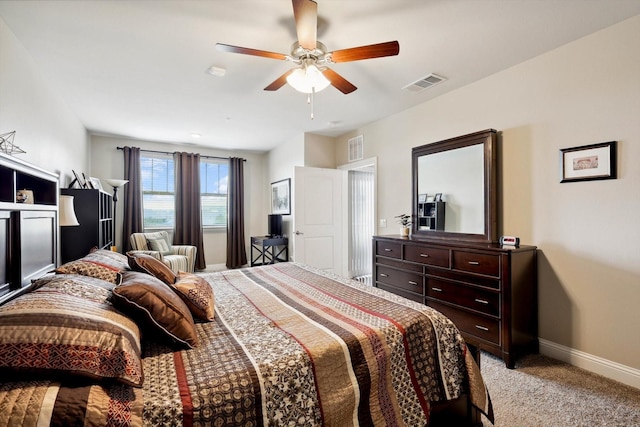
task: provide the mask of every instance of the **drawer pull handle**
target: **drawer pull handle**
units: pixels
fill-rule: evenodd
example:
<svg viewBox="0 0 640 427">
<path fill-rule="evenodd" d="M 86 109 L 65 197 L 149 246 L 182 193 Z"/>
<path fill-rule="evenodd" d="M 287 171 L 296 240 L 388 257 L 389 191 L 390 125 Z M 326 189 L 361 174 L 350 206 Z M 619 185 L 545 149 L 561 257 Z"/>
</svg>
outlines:
<svg viewBox="0 0 640 427">
<path fill-rule="evenodd" d="M 386 252 L 392 252 L 392 249 L 386 248 L 383 250 Z"/>
<path fill-rule="evenodd" d="M 489 302 L 487 300 L 479 299 L 476 298 L 475 301 L 476 302 L 483 304 L 489 304 Z"/>
<path fill-rule="evenodd" d="M 443 292 L 441 288 L 433 287 L 432 286 L 432 290 L 436 292 Z"/>
<path fill-rule="evenodd" d="M 483 326 L 479 325 L 475 325 L 476 328 L 484 331 L 489 331 L 489 329 Z"/>
<path fill-rule="evenodd" d="M 409 281 L 408 283 L 412 285 L 417 285 L 417 282 L 413 281 Z"/>
<path fill-rule="evenodd" d="M 380 272 L 380 276 L 383 277 L 389 277 L 387 274 L 381 273 Z"/>
<path fill-rule="evenodd" d="M 426 254 L 422 253 L 421 252 L 420 257 L 427 258 L 429 257 L 429 254 Z"/>
<path fill-rule="evenodd" d="M 468 264 L 473 265 L 478 265 L 481 264 L 477 261 L 468 261 Z"/>
</svg>

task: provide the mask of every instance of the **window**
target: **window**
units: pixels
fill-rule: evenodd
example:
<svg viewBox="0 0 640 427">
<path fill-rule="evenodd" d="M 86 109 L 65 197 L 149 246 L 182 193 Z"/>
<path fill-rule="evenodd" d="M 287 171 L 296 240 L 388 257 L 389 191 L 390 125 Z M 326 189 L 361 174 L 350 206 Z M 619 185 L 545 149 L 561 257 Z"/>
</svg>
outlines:
<svg viewBox="0 0 640 427">
<path fill-rule="evenodd" d="M 227 223 L 227 197 L 228 175 L 229 169 L 227 161 L 211 159 L 201 159 L 200 166 L 200 186 L 201 196 L 202 222 L 204 227 L 226 227 Z"/>
<path fill-rule="evenodd" d="M 142 191 L 143 195 L 144 225 L 145 229 L 152 228 L 173 228 L 175 221 L 175 171 L 173 157 L 159 154 L 145 154 L 141 159 Z M 226 227 L 227 221 L 227 200 L 228 162 L 224 160 L 210 159 L 200 159 L 200 181 L 202 216 L 203 227 Z"/>
<path fill-rule="evenodd" d="M 174 164 L 172 157 L 164 156 L 141 156 L 141 168 L 142 182 L 143 204 L 144 213 L 143 218 L 145 228 L 173 228 L 175 221 L 174 190 L 175 179 Z"/>
</svg>

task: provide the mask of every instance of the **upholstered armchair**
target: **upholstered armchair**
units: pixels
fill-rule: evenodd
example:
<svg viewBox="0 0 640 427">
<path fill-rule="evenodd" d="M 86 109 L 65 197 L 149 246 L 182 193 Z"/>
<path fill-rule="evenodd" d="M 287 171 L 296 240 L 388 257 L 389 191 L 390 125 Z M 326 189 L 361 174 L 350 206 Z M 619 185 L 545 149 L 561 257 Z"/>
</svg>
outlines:
<svg viewBox="0 0 640 427">
<path fill-rule="evenodd" d="M 150 233 L 133 233 L 130 237 L 130 242 L 133 252 L 148 254 L 161 261 L 169 267 L 176 273 L 180 271 L 189 272 L 194 272 L 197 248 L 189 245 L 172 245 L 169 238 L 169 233 L 165 231 Z"/>
</svg>

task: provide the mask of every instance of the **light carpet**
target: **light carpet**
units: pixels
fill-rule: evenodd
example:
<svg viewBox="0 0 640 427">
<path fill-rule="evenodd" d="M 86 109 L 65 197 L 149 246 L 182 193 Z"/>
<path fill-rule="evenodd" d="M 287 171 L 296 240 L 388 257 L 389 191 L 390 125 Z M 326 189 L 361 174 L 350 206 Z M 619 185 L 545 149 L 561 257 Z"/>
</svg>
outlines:
<svg viewBox="0 0 640 427">
<path fill-rule="evenodd" d="M 614 381 L 590 372 L 539 354 L 525 356 L 516 363 L 516 369 L 508 370 L 501 359 L 482 351 L 481 362 L 481 369 L 493 403 L 496 427 L 540 427 L 601 426 L 640 427 L 640 390 Z M 483 417 L 484 427 L 491 426 L 490 422 Z"/>
</svg>

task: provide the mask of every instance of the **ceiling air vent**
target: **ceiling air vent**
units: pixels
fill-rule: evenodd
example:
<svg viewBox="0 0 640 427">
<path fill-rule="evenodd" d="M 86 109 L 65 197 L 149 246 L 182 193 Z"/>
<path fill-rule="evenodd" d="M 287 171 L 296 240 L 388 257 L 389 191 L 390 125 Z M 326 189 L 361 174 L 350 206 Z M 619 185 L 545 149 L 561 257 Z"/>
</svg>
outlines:
<svg viewBox="0 0 640 427">
<path fill-rule="evenodd" d="M 402 88 L 415 93 L 420 92 L 437 84 L 447 79 L 443 77 L 435 74 L 431 74 Z"/>
<path fill-rule="evenodd" d="M 363 158 L 363 134 L 355 137 L 348 140 L 348 161 L 350 162 L 364 159 Z"/>
</svg>

